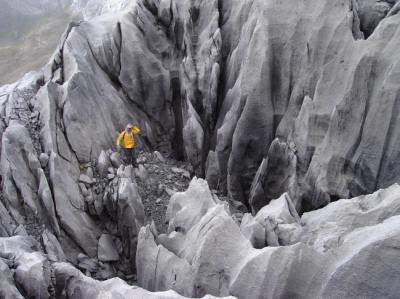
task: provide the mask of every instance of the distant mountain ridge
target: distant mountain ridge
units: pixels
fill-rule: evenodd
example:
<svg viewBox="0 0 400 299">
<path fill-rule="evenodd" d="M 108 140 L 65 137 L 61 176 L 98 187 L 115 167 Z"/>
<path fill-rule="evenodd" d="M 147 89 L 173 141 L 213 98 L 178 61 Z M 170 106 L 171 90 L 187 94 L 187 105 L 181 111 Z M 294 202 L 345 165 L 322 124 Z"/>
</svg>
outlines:
<svg viewBox="0 0 400 299">
<path fill-rule="evenodd" d="M 6 12 L 11 9 L 15 11 L 14 12 L 27 15 L 34 15 L 46 13 L 50 10 L 60 9 L 58 8 L 64 9 L 68 6 L 72 4 L 72 0 L 14 0 L 0 0 L 1 8 Z"/>
<path fill-rule="evenodd" d="M 38 15 L 47 13 L 55 10 L 71 8 L 73 12 L 82 14 L 85 18 L 89 18 L 109 12 L 119 11 L 128 7 L 137 1 L 135 0 L 52 0 L 0 0 L 0 6 L 4 12 L 11 10 L 16 13 L 27 15 Z"/>
<path fill-rule="evenodd" d="M 132 0 L 0 0 L 0 86 L 5 84 L 14 82 L 21 77 L 27 72 L 43 67 L 47 62 L 57 46 L 60 38 L 62 34 L 71 20 L 88 19 L 105 13 L 118 11 L 126 8 L 136 2 Z"/>
</svg>

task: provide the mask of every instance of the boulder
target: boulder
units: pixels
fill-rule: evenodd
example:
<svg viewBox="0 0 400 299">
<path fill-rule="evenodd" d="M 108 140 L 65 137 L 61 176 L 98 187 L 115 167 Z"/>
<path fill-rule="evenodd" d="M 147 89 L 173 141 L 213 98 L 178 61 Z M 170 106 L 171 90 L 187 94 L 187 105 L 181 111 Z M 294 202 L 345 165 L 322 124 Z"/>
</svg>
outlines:
<svg viewBox="0 0 400 299">
<path fill-rule="evenodd" d="M 135 173 L 138 178 L 142 181 L 144 182 L 148 179 L 149 175 L 148 172 L 145 167 L 144 167 L 141 163 L 137 169 L 135 169 Z"/>
<path fill-rule="evenodd" d="M 41 168 L 46 168 L 48 164 L 49 160 L 49 155 L 45 153 L 41 153 L 43 154 L 40 154 L 39 158 L 41 166 L 43 167 Z"/>
<path fill-rule="evenodd" d="M 20 292 L 15 285 L 13 276 L 13 272 L 9 269 L 8 265 L 1 259 L 0 260 L 0 297 L 5 298 L 22 299 L 24 298 Z"/>
<path fill-rule="evenodd" d="M 85 174 L 81 174 L 79 178 L 79 182 L 87 185 L 92 185 L 93 183 L 93 179 L 89 177 L 89 176 Z"/>
<path fill-rule="evenodd" d="M 111 153 L 110 158 L 111 163 L 114 168 L 118 168 L 120 167 L 122 163 L 120 154 L 116 152 L 112 152 L 114 153 Z"/>
<path fill-rule="evenodd" d="M 45 176 L 35 152 L 33 144 L 28 131 L 25 127 L 18 123 L 14 123 L 6 129 L 3 135 L 2 143 L 1 166 L 1 171 L 3 182 L 3 190 L 7 206 L 13 218 L 23 225 L 24 221 L 22 217 L 37 217 L 41 222 L 49 227 L 53 227 L 58 230 L 58 222 L 55 216 L 55 208 L 52 196 Z"/>
<path fill-rule="evenodd" d="M 166 161 L 164 157 L 160 152 L 156 151 L 153 152 L 153 153 L 160 162 L 164 163 Z"/>
<path fill-rule="evenodd" d="M 64 262 L 66 261 L 66 257 L 62 248 L 61 245 L 57 239 L 50 231 L 46 230 L 42 233 L 42 234 L 41 238 L 44 246 L 44 249 L 47 255 L 48 260 L 51 262 Z"/>
<path fill-rule="evenodd" d="M 115 247 L 115 246 L 112 235 L 104 234 L 100 237 L 99 241 L 98 250 L 98 259 L 103 262 L 114 262 L 119 260 L 119 255 Z"/>
<path fill-rule="evenodd" d="M 300 218 L 291 199 L 286 192 L 282 196 L 275 200 L 273 200 L 259 211 L 251 222 L 253 227 L 255 222 L 262 226 L 264 228 L 266 241 L 269 246 L 289 245 L 297 242 L 301 231 L 302 230 Z M 245 218 L 248 219 L 249 215 Z"/>
<path fill-rule="evenodd" d="M 107 155 L 105 151 L 101 151 L 100 155 L 98 159 L 97 165 L 97 169 L 101 177 L 104 177 L 107 173 L 111 165 L 111 161 L 109 156 Z"/>
<path fill-rule="evenodd" d="M 34 239 L 30 237 L 16 236 L 18 237 L 0 238 L 0 254 L 1 256 L 13 261 L 13 267 L 15 270 L 14 277 L 15 285 L 19 286 L 24 294 L 31 294 L 31 296 L 39 298 L 50 298 L 49 290 L 50 280 L 51 280 L 49 268 L 49 263 L 47 260 L 45 255 L 38 251 L 38 245 Z"/>
<path fill-rule="evenodd" d="M 258 222 L 257 222 L 251 214 L 245 214 L 243 218 L 242 219 L 240 226 L 241 233 L 251 242 L 254 248 L 256 248 L 260 249 L 265 247 L 267 243 L 266 242 L 266 230 L 264 226 L 263 226 Z"/>
<path fill-rule="evenodd" d="M 208 187 L 207 182 L 201 179 L 194 178 L 191 182 L 187 191 L 175 193 L 171 198 L 166 213 L 166 219 L 169 223 L 168 232 L 178 231 L 183 232 L 188 232 L 194 224 L 198 222 L 207 212 L 209 208 L 216 205 L 213 197 Z"/>
<path fill-rule="evenodd" d="M 0 225 L 0 237 L 8 237 L 14 235 L 18 225 L 14 219 L 10 216 L 9 212 L 1 201 L 0 202 L 0 220 L 1 218 Z"/>
<path fill-rule="evenodd" d="M 140 228 L 144 225 L 145 217 L 144 207 L 136 185 L 130 178 L 121 178 L 119 181 L 116 206 L 115 214 L 113 215 L 116 219 L 117 227 L 122 240 L 123 241 L 124 255 L 130 260 L 132 269 L 135 269 L 135 258 L 136 254 L 137 240 Z"/>
</svg>

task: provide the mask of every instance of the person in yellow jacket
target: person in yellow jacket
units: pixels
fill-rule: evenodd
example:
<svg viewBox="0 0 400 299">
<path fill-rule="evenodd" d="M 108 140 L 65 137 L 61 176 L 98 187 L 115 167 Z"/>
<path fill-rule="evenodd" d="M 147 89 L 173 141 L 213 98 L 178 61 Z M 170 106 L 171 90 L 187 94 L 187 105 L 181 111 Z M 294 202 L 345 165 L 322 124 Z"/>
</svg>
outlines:
<svg viewBox="0 0 400 299">
<path fill-rule="evenodd" d="M 136 156 L 135 152 L 136 140 L 136 136 L 140 133 L 140 129 L 138 127 L 131 125 L 133 124 L 128 124 L 125 130 L 120 133 L 116 142 L 118 147 L 121 151 L 123 158 L 126 164 L 131 164 L 136 167 Z"/>
</svg>

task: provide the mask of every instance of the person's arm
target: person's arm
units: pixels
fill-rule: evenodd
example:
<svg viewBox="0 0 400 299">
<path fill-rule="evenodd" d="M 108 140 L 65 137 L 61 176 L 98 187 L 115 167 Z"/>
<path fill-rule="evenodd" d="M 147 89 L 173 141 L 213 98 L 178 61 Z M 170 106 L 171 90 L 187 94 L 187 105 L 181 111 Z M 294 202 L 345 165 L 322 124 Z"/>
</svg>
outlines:
<svg viewBox="0 0 400 299">
<path fill-rule="evenodd" d="M 137 127 L 136 126 L 132 128 L 132 133 L 135 135 L 139 134 L 141 130 Z"/>
<path fill-rule="evenodd" d="M 119 146 L 120 146 L 120 144 L 123 138 L 124 134 L 124 132 L 121 132 L 116 142 L 116 145 Z"/>
</svg>

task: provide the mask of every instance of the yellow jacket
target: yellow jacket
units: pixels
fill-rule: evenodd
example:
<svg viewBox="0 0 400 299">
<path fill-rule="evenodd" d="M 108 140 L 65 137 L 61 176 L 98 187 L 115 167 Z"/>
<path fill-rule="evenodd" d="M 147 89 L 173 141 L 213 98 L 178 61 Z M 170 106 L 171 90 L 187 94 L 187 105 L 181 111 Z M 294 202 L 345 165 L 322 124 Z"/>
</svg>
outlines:
<svg viewBox="0 0 400 299">
<path fill-rule="evenodd" d="M 123 148 L 130 149 L 131 149 L 135 147 L 135 137 L 140 133 L 140 129 L 137 127 L 133 127 L 131 130 L 131 132 L 128 132 L 125 130 L 121 132 L 116 142 L 119 147 L 120 144 Z M 122 145 L 121 143 L 122 141 Z"/>
</svg>

